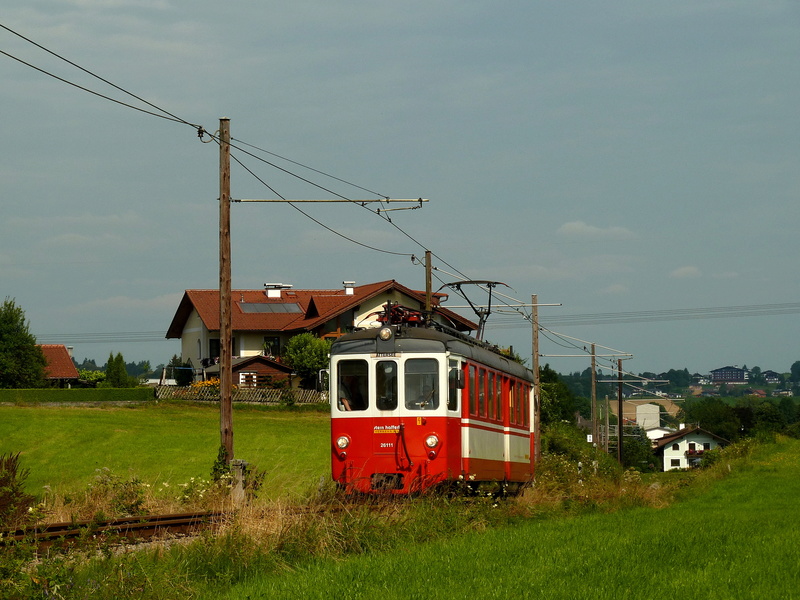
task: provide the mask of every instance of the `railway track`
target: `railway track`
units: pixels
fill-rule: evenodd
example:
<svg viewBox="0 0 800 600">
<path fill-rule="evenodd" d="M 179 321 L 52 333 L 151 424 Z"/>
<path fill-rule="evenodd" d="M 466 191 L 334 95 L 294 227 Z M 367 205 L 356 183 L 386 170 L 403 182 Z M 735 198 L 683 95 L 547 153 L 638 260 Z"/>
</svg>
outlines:
<svg viewBox="0 0 800 600">
<path fill-rule="evenodd" d="M 202 511 L 198 512 L 128 517 L 101 521 L 91 520 L 56 523 L 14 530 L 4 531 L 0 537 L 0 545 L 8 545 L 21 542 L 31 543 L 40 548 L 46 548 L 56 543 L 68 545 L 86 535 L 132 541 L 143 541 L 159 535 L 190 535 L 219 524 L 225 518 L 225 513 L 219 512 Z"/>
</svg>

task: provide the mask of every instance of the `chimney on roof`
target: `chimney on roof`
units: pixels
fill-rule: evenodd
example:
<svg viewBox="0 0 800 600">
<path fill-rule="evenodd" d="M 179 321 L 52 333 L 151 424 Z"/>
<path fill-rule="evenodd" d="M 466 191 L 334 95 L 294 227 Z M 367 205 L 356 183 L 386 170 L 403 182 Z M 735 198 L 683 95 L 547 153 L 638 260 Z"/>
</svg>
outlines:
<svg viewBox="0 0 800 600">
<path fill-rule="evenodd" d="M 74 347 L 72 346 L 67 346 L 66 348 L 70 359 L 74 358 L 73 357 Z"/>
<path fill-rule="evenodd" d="M 343 283 L 346 296 L 347 295 L 354 295 L 354 293 L 355 281 L 344 281 Z"/>
<path fill-rule="evenodd" d="M 267 298 L 281 298 L 281 291 L 285 289 L 290 289 L 294 286 L 290 284 L 276 283 L 265 283 L 264 285 L 266 292 Z"/>
</svg>

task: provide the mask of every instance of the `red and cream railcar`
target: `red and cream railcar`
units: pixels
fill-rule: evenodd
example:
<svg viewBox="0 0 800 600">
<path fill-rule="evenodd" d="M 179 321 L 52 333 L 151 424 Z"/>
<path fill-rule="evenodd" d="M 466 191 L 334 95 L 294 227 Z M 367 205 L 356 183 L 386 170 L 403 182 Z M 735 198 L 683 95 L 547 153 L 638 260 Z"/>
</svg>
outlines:
<svg viewBox="0 0 800 600">
<path fill-rule="evenodd" d="M 332 344 L 330 380 L 331 408 L 332 478 L 350 492 L 414 493 L 443 484 L 462 482 L 474 488 L 484 481 L 516 488 L 531 480 L 534 470 L 532 392 L 533 372 L 466 336 L 454 335 L 437 329 L 400 324 L 365 330 L 342 336 Z"/>
</svg>

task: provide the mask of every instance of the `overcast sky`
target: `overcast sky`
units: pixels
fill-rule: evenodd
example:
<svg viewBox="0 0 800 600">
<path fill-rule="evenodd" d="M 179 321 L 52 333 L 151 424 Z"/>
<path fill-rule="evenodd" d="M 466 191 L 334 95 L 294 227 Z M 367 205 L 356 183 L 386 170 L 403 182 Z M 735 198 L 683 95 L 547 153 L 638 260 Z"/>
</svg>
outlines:
<svg viewBox="0 0 800 600">
<path fill-rule="evenodd" d="M 302 205 L 323 227 L 285 203 L 232 205 L 233 288 L 255 289 L 274 281 L 305 288 L 338 288 L 345 279 L 363 283 L 389 279 L 423 290 L 425 271 L 408 257 L 434 251 L 435 287 L 463 276 L 506 283 L 497 291 L 526 303 L 536 293 L 542 306 L 542 359 L 563 372 L 585 370 L 589 358 L 556 358 L 590 342 L 634 355 L 624 366 L 634 372 L 687 368 L 694 373 L 734 364 L 786 372 L 800 356 L 800 278 L 795 270 L 800 244 L 800 4 L 792 1 L 739 1 L 421 2 L 331 1 L 25 0 L 4 9 L 1 24 L 186 122 L 216 131 L 220 117 L 230 117 L 233 138 L 313 168 L 315 172 L 243 145 L 232 153 L 258 177 L 233 162 L 233 198 L 332 198 L 293 174 L 348 198 L 430 198 L 421 209 L 387 213 L 392 223 L 357 205 Z M 17 300 L 40 342 L 73 344 L 78 361 L 88 356 L 103 364 L 111 350 L 129 361 L 166 362 L 181 349 L 176 341 L 162 341 L 184 289 L 218 287 L 218 145 L 201 142 L 193 126 L 130 109 L 69 85 L 1 54 L 3 133 L 0 148 L 0 296 Z M 79 86 L 164 115 L 2 28 L 0 50 Z M 530 356 L 531 328 L 524 318 L 498 313 L 490 316 L 486 338 Z M 246 155 L 245 149 L 287 171 Z"/>
</svg>

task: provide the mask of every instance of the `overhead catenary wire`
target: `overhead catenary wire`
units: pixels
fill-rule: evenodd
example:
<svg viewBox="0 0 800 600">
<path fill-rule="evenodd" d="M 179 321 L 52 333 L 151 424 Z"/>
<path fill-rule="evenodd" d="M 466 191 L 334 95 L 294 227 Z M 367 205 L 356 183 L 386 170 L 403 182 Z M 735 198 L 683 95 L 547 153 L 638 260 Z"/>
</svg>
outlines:
<svg viewBox="0 0 800 600">
<path fill-rule="evenodd" d="M 125 343 L 138 342 L 146 342 L 150 343 L 160 341 L 173 341 L 165 338 L 163 331 L 124 331 L 122 332 L 92 332 L 70 333 L 44 333 L 35 336 L 38 344 L 61 344 L 65 345 L 125 342 Z"/>
<path fill-rule="evenodd" d="M 676 309 L 637 311 L 632 311 L 546 316 L 540 318 L 540 322 L 553 326 L 593 325 L 656 322 L 663 321 L 750 317 L 800 313 L 800 303 L 779 303 L 777 304 L 766 304 Z M 493 328 L 499 329 L 517 326 L 505 319 L 495 320 Z"/>
<path fill-rule="evenodd" d="M 183 119 L 131 92 L 124 88 L 93 72 L 72 61 L 60 54 L 27 37 L 4 24 L 0 23 L 1 28 L 89 75 L 145 104 L 160 112 L 154 112 L 126 103 L 77 84 L 19 58 L 7 52 L 0 50 L 2 54 L 35 70 L 81 90 L 118 104 L 150 115 L 185 124 L 197 129 L 199 126 Z"/>
<path fill-rule="evenodd" d="M 411 254 L 392 251 L 371 246 L 345 235 L 326 225 L 303 210 L 290 201 L 286 201 L 291 207 L 330 232 L 350 242 L 371 250 L 392 255 L 407 256 L 411 256 Z M 232 153 L 230 157 L 255 178 L 269 189 L 281 199 L 287 200 L 239 160 Z"/>
</svg>

